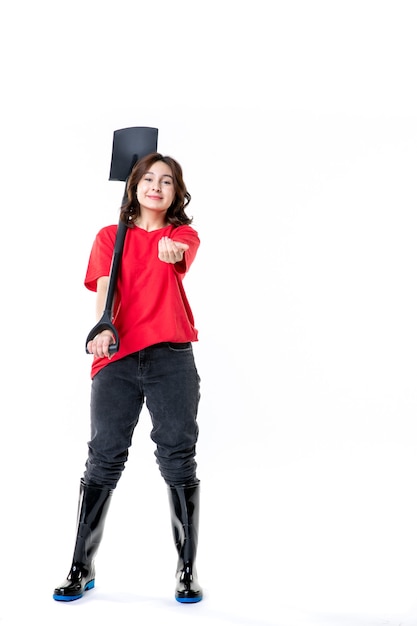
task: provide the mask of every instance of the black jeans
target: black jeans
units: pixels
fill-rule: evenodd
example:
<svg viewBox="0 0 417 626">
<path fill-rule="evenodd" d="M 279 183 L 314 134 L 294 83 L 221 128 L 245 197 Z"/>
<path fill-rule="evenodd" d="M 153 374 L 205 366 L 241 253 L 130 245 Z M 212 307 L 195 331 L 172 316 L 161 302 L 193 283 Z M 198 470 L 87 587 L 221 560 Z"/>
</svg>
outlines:
<svg viewBox="0 0 417 626">
<path fill-rule="evenodd" d="M 197 482 L 195 455 L 198 436 L 197 413 L 200 396 L 200 380 L 196 367 L 191 343 L 161 343 L 149 347 L 107 365 L 97 373 L 92 382 L 91 395 L 91 438 L 88 444 L 88 455 L 84 477 L 86 483 L 107 486 L 114 490 L 124 469 L 134 430 L 145 402 L 150 414 L 152 425 L 151 437 L 156 445 L 155 454 L 162 477 L 168 485 L 190 484 Z"/>
</svg>

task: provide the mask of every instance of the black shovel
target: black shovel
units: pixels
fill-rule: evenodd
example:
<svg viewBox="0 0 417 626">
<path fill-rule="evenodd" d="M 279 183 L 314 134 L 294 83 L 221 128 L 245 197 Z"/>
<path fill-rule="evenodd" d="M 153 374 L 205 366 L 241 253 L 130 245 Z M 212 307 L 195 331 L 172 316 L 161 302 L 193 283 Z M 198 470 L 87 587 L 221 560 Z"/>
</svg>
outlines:
<svg viewBox="0 0 417 626">
<path fill-rule="evenodd" d="M 131 127 L 114 131 L 112 156 L 109 180 L 126 181 L 122 205 L 127 198 L 127 181 L 136 162 L 141 158 L 157 150 L 158 129 L 150 127 Z M 86 350 L 88 354 L 87 343 L 103 330 L 109 330 L 114 334 L 115 342 L 109 346 L 109 353 L 113 354 L 119 350 L 119 336 L 116 328 L 112 323 L 113 303 L 118 274 L 127 228 L 125 223 L 119 220 L 110 271 L 104 311 L 101 318 L 88 334 L 86 341 Z"/>
</svg>

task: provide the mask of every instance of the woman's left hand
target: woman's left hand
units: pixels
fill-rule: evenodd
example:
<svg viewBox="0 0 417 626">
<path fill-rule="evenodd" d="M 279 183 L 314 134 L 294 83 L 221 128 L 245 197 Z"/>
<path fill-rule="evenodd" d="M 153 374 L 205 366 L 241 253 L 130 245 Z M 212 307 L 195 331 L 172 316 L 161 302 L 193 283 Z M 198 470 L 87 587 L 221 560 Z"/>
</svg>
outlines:
<svg viewBox="0 0 417 626">
<path fill-rule="evenodd" d="M 182 261 L 185 252 L 189 247 L 186 243 L 177 242 L 167 237 L 162 237 L 158 243 L 158 258 L 162 261 L 168 263 L 174 264 Z"/>
</svg>

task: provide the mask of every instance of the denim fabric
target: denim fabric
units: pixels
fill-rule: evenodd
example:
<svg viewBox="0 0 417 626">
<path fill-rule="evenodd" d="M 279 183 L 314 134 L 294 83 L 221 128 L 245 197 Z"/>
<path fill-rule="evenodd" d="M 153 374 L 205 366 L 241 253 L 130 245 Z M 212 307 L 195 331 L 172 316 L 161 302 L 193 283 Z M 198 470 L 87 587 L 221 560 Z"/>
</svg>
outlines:
<svg viewBox="0 0 417 626">
<path fill-rule="evenodd" d="M 155 454 L 162 477 L 168 485 L 190 484 L 197 482 L 195 455 L 198 436 L 197 414 L 200 395 L 200 380 L 195 364 L 192 344 L 161 343 L 151 346 L 114 362 L 110 361 L 93 379 L 91 391 L 91 438 L 88 444 L 88 455 L 84 477 L 85 483 L 107 486 L 114 490 L 124 469 L 134 430 L 138 422 L 141 411 L 145 403 L 151 417 L 152 424 L 151 437 L 156 445 Z"/>
</svg>

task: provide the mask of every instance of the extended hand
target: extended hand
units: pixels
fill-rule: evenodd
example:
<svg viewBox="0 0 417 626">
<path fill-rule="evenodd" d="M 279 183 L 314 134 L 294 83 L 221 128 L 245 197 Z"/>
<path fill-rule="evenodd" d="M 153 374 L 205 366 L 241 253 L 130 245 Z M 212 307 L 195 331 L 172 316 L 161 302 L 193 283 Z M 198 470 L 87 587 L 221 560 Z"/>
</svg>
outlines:
<svg viewBox="0 0 417 626">
<path fill-rule="evenodd" d="M 183 243 L 174 241 L 167 237 L 162 237 L 158 244 L 158 257 L 161 261 L 174 264 L 182 261 L 184 253 L 189 247 L 188 245 Z"/>
</svg>

